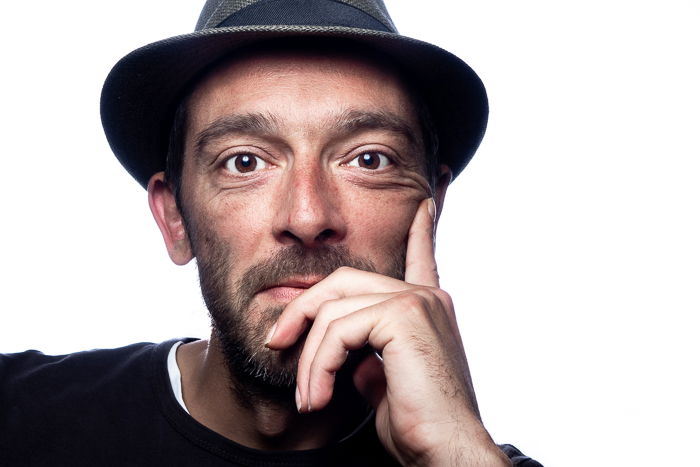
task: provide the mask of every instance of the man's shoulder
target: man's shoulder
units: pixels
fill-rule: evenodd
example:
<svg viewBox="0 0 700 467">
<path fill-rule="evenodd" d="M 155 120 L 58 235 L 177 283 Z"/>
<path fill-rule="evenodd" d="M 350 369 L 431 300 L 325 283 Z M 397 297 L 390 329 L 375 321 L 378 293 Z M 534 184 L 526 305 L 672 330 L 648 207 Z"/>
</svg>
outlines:
<svg viewBox="0 0 700 467">
<path fill-rule="evenodd" d="M 69 362 L 82 360 L 87 361 L 123 355 L 127 355 L 140 352 L 144 349 L 152 348 L 158 344 L 150 342 L 140 342 L 114 348 L 99 348 L 63 354 L 46 354 L 40 350 L 32 349 L 20 352 L 12 353 L 4 353 L 0 354 L 0 363 L 4 367 L 15 363 L 31 365 L 49 364 L 56 362 Z"/>
<path fill-rule="evenodd" d="M 160 343 L 141 342 L 117 348 L 88 350 L 62 355 L 48 355 L 36 350 L 28 350 L 23 352 L 8 354 L 0 354 L 0 398 L 5 402 L 14 397 L 29 398 L 36 400 L 55 398 L 57 394 L 73 394 L 90 393 L 101 388 L 114 388 L 123 380 L 129 384 L 134 384 L 134 378 L 146 379 L 146 375 L 151 375 L 164 368 L 165 360 L 170 349 L 177 341 L 188 341 L 193 339 L 173 339 Z"/>
<path fill-rule="evenodd" d="M 124 347 L 109 349 L 96 349 L 61 355 L 47 355 L 37 350 L 28 350 L 23 352 L 0 355 L 0 383 L 4 387 L 14 384 L 44 382 L 49 383 L 53 381 L 74 380 L 77 385 L 85 383 L 85 379 L 94 379 L 100 372 L 107 371 L 113 374 L 128 369 L 130 365 L 137 364 L 145 359 L 156 348 L 157 344 L 149 343 L 136 343 Z"/>
<path fill-rule="evenodd" d="M 35 350 L 12 354 L 0 355 L 0 434 L 0 452 L 9 457 L 8 465 L 51 465 L 50 459 L 53 455 L 65 460 L 66 465 L 86 465 L 80 459 L 101 459 L 105 449 L 115 449 L 143 426 L 143 430 L 158 430 L 159 399 L 156 384 L 165 387 L 167 353 L 176 340 L 159 343 L 140 343 L 113 349 L 100 349 L 61 355 L 47 355 Z"/>
<path fill-rule="evenodd" d="M 23 413 L 45 410 L 60 410 L 60 407 L 70 407 L 72 403 L 88 404 L 98 395 L 103 398 L 107 395 L 125 391 L 129 392 L 129 387 L 142 390 L 143 386 L 138 380 L 145 380 L 150 368 L 154 366 L 155 355 L 162 344 L 140 343 L 112 349 L 98 349 L 62 355 L 50 355 L 34 350 L 11 354 L 0 355 L 0 399 L 4 407 L 3 412 L 21 408 Z"/>
</svg>

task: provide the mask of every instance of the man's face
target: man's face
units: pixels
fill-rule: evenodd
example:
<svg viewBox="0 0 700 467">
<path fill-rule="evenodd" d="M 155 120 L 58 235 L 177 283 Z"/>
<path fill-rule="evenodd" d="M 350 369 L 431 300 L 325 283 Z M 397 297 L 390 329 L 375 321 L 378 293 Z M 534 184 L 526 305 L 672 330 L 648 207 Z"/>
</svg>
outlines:
<svg viewBox="0 0 700 467">
<path fill-rule="evenodd" d="M 364 59 L 296 53 L 267 54 L 227 62 L 206 75 L 189 99 L 181 198 L 191 248 L 198 261 L 203 292 L 215 326 L 215 337 L 246 374 L 262 378 L 269 384 L 290 388 L 293 384 L 299 346 L 284 354 L 264 348 L 266 334 L 286 304 L 342 264 L 398 277 L 402 275 L 406 235 L 420 201 L 431 194 L 426 177 L 422 140 L 414 104 L 394 72 Z"/>
</svg>

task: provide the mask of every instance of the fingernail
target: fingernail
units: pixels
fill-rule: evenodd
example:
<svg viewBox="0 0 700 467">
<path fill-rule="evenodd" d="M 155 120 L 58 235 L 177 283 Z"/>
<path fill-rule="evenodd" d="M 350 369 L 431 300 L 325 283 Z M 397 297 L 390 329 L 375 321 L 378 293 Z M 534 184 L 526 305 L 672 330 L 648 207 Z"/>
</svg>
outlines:
<svg viewBox="0 0 700 467">
<path fill-rule="evenodd" d="M 300 414 L 301 412 L 301 403 L 300 392 L 298 386 L 296 388 L 295 395 L 295 399 L 297 410 Z"/>
<path fill-rule="evenodd" d="M 272 339 L 275 333 L 277 327 L 277 323 L 275 323 L 271 328 L 269 332 L 268 333 L 265 343 L 265 346 L 267 346 Z"/>
<path fill-rule="evenodd" d="M 428 211 L 432 219 L 435 220 L 436 214 L 436 207 L 435 203 L 434 198 L 430 198 L 429 201 L 428 207 Z"/>
</svg>

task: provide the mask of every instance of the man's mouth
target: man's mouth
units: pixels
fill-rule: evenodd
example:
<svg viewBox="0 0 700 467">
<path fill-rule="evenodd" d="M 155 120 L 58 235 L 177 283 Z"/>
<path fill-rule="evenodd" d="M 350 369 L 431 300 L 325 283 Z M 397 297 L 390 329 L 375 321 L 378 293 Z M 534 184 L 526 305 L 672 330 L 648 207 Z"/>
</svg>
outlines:
<svg viewBox="0 0 700 467">
<path fill-rule="evenodd" d="M 290 302 L 322 279 L 322 277 L 296 277 L 282 280 L 260 290 L 258 293 L 271 299 L 285 304 Z"/>
</svg>

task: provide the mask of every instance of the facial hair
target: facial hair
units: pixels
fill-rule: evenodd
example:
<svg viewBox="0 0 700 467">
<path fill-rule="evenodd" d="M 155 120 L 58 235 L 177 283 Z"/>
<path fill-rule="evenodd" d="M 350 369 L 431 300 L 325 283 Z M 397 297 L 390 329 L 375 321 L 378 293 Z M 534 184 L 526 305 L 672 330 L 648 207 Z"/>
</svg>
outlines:
<svg viewBox="0 0 700 467">
<path fill-rule="evenodd" d="M 241 401 L 264 400 L 289 403 L 293 398 L 298 361 L 305 338 L 301 337 L 293 347 L 282 351 L 274 351 L 266 348 L 264 344 L 267 333 L 283 311 L 284 306 L 262 307 L 253 302 L 256 294 L 291 277 L 318 276 L 325 277 L 340 267 L 345 266 L 376 273 L 377 269 L 370 260 L 351 254 L 346 246 L 325 246 L 308 248 L 298 245 L 284 247 L 270 257 L 248 268 L 235 283 L 231 284 L 232 258 L 229 246 L 210 235 L 206 235 L 206 248 L 198 248 L 197 255 L 200 283 L 204 300 L 210 313 L 214 338 L 224 356 L 230 375 L 233 390 Z M 405 251 L 392 257 L 386 274 L 398 278 L 403 278 L 405 259 Z M 365 354 L 351 353 L 347 367 L 353 367 Z"/>
</svg>

